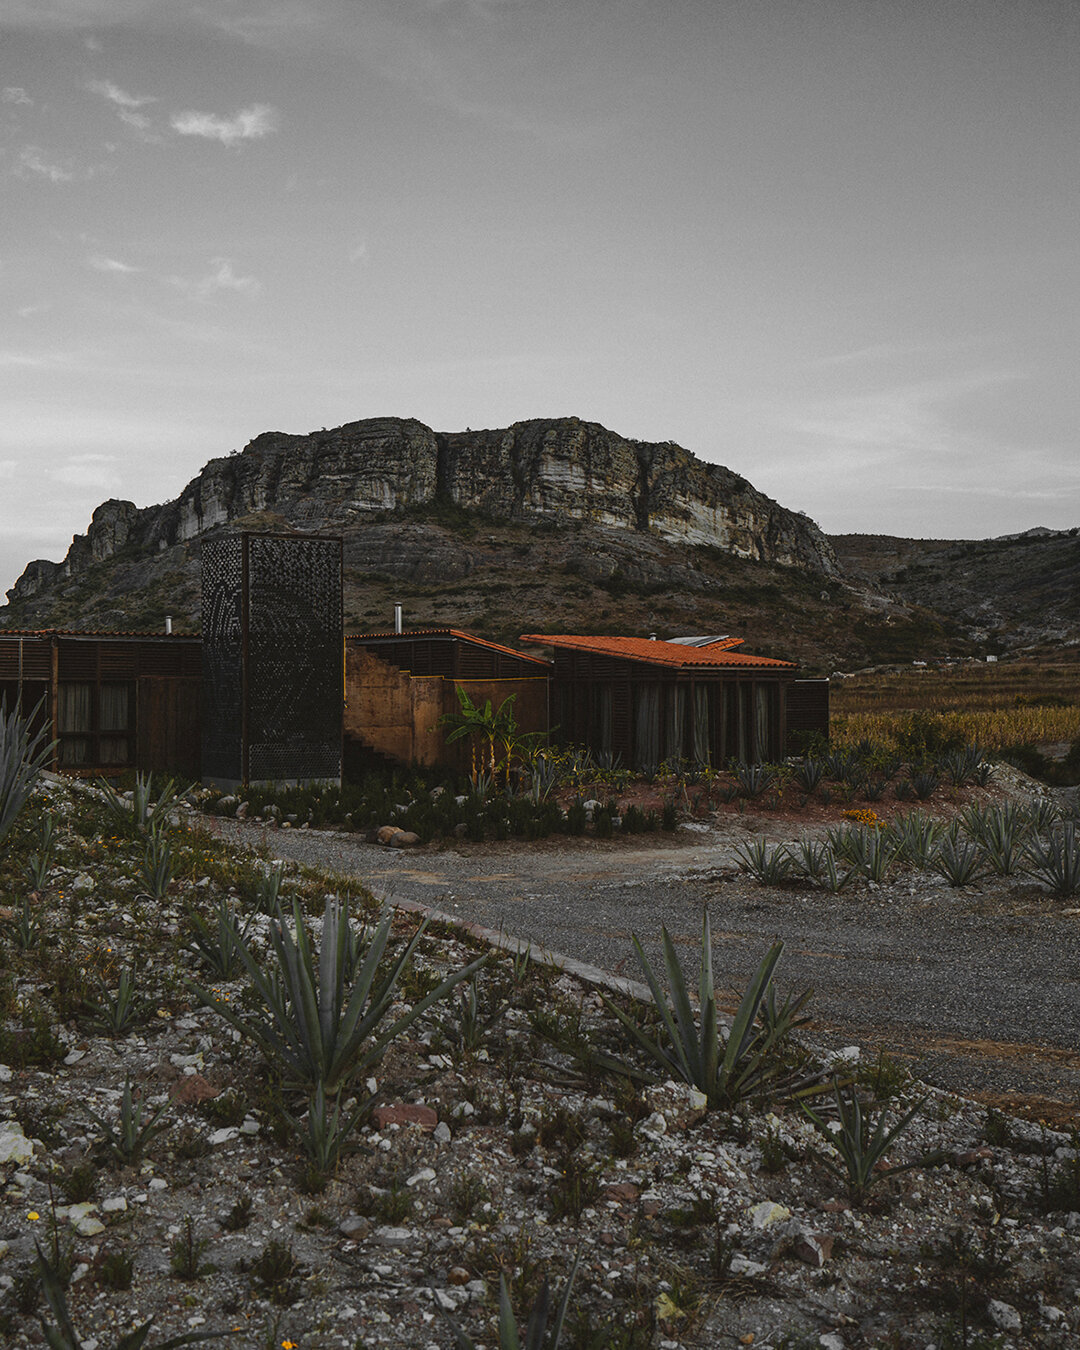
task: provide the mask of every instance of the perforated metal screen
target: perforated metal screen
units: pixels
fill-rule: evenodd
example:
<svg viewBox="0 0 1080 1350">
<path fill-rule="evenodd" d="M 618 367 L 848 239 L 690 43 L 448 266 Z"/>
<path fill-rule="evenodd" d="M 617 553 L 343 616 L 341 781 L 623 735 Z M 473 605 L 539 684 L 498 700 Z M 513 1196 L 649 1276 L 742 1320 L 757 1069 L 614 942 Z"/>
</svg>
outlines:
<svg viewBox="0 0 1080 1350">
<path fill-rule="evenodd" d="M 228 783 L 336 779 L 340 776 L 343 684 L 342 545 L 338 538 L 244 534 L 203 542 L 204 778 Z"/>
</svg>

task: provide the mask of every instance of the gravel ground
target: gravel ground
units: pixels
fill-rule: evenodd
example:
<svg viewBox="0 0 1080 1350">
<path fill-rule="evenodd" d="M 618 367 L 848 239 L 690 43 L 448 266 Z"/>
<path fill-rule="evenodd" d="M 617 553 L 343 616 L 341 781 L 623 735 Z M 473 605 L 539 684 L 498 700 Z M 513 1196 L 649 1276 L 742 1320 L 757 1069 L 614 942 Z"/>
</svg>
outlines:
<svg viewBox="0 0 1080 1350">
<path fill-rule="evenodd" d="M 559 1293 L 576 1269 L 566 1350 L 707 1350 L 735 1344 L 762 1350 L 1071 1350 L 1080 1343 L 1080 1166 L 1075 1137 L 997 1113 L 875 1065 L 849 1046 L 824 1056 L 811 1045 L 796 1060 L 802 1085 L 853 1078 L 872 1117 L 905 1127 L 860 1193 L 839 1168 L 831 1130 L 820 1131 L 789 1101 L 706 1111 L 702 1095 L 676 1082 L 638 1089 L 586 1068 L 573 1046 L 627 1056 L 627 1037 L 591 983 L 541 964 L 490 960 L 475 977 L 484 1033 L 467 1043 L 465 1002 L 439 1004 L 392 1042 L 363 1084 L 377 1102 L 322 1185 L 313 1185 L 299 1146 L 306 1096 L 282 1081 L 221 1011 L 257 1008 L 248 977 L 215 981 L 208 1007 L 184 979 L 207 980 L 205 962 L 187 945 L 193 909 L 210 923 L 222 902 L 238 911 L 252 866 L 190 830 L 173 834 L 177 877 L 156 901 L 139 889 L 145 842 L 101 815 L 93 788 L 48 778 L 32 811 L 48 807 L 60 824 L 56 864 L 28 902 L 43 930 L 28 950 L 13 940 L 26 889 L 18 869 L 0 863 L 0 932 L 10 973 L 5 1045 L 11 1064 L 0 1063 L 0 1346 L 36 1350 L 55 1327 L 39 1301 L 35 1241 L 69 1280 L 66 1297 L 84 1350 L 113 1350 L 152 1316 L 148 1348 L 181 1333 L 211 1329 L 236 1350 L 443 1350 L 455 1343 L 445 1313 L 491 1350 L 500 1275 L 523 1313 L 548 1277 Z M 714 912 L 718 971 L 738 987 L 775 930 L 789 938 L 789 978 L 816 977 L 841 1046 L 863 998 L 876 1007 L 865 980 L 821 979 L 856 951 L 887 987 L 919 920 L 940 965 L 981 927 L 998 933 L 1014 912 L 1038 931 L 1038 945 L 1017 942 L 1019 994 L 970 1020 L 1021 1019 L 1041 988 L 1029 972 L 1050 956 L 1063 971 L 1071 916 L 1023 888 L 959 899 L 944 888 L 926 887 L 920 910 L 908 884 L 831 901 L 763 890 L 733 875 L 729 836 L 689 830 L 648 851 L 632 841 L 568 848 L 565 841 L 454 852 L 376 850 L 340 836 L 288 831 L 272 837 L 273 852 L 358 870 L 376 890 L 534 933 L 539 940 L 637 974 L 627 955 L 630 925 L 653 934 L 665 919 L 696 953 L 703 897 Z M 434 926 L 422 940 L 395 1009 L 478 954 L 471 935 Z M 319 946 L 325 880 L 293 869 L 281 886 Z M 134 971 L 139 998 L 126 1031 L 101 1021 L 120 970 Z M 128 1085 L 155 1127 L 131 1153 L 121 1105 Z M 911 1026 L 927 960 L 907 962 L 905 999 L 889 998 Z M 256 958 L 272 969 L 267 916 L 247 911 L 244 927 Z M 963 1022 L 963 998 L 949 997 L 934 1016 Z M 60 1006 L 61 986 L 82 976 L 87 993 Z M 254 842 L 261 832 L 229 823 L 226 832 Z M 398 914 L 399 938 L 416 927 L 412 914 Z"/>
<path fill-rule="evenodd" d="M 816 1028 L 826 1042 L 886 1048 L 928 1083 L 1061 1123 L 1080 1120 L 1080 910 L 1025 880 L 993 878 L 959 891 L 929 873 L 908 873 L 889 885 L 852 887 L 836 896 L 797 887 L 762 887 L 737 869 L 735 845 L 756 831 L 783 838 L 776 820 L 728 813 L 643 846 L 640 838 L 492 843 L 400 850 L 365 842 L 360 837 L 324 831 L 270 831 L 257 824 L 219 823 L 239 839 L 264 841 L 275 856 L 354 875 L 382 898 L 413 901 L 624 976 L 641 975 L 630 940 L 635 932 L 655 959 L 662 924 L 694 961 L 705 905 L 712 920 L 716 979 L 740 990 L 770 942 L 779 936 L 788 944 L 780 971 L 781 987 L 813 987 Z"/>
</svg>

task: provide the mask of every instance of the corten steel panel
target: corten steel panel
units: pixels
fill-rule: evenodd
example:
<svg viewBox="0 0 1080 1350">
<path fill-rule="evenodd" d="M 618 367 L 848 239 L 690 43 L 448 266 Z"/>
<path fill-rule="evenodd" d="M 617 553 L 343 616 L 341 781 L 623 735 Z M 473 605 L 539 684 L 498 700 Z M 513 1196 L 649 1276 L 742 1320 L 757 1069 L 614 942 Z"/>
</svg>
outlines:
<svg viewBox="0 0 1080 1350">
<path fill-rule="evenodd" d="M 802 753 L 803 739 L 807 733 L 816 733 L 828 740 L 830 711 L 829 700 L 829 681 L 825 679 L 792 680 L 786 690 L 786 719 L 787 753 L 792 754 Z"/>
<path fill-rule="evenodd" d="M 247 687 L 248 781 L 340 779 L 341 768 L 343 673 L 342 546 L 341 539 L 248 535 L 248 595 L 247 608 Z"/>
<path fill-rule="evenodd" d="M 243 697 L 243 552 L 240 534 L 201 542 L 202 586 L 202 744 L 201 767 L 204 780 L 240 783 L 243 776 L 242 749 Z"/>
</svg>

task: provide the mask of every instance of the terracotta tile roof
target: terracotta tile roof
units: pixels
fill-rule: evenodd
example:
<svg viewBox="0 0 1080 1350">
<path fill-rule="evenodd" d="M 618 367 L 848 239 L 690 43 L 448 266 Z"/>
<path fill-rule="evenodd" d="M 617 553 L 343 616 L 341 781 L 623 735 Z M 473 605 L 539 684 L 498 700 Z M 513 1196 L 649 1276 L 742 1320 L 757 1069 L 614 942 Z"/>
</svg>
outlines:
<svg viewBox="0 0 1080 1350">
<path fill-rule="evenodd" d="M 392 631 L 346 634 L 346 641 L 388 641 L 418 638 L 452 638 L 536 664 L 549 667 L 551 663 L 544 658 L 524 653 L 455 628 L 408 629 L 400 633 Z"/>
<path fill-rule="evenodd" d="M 536 634 L 521 636 L 519 641 L 672 667 L 766 667 L 780 669 L 796 669 L 796 663 L 735 652 L 726 645 L 715 644 L 704 648 L 696 648 L 670 642 L 638 637 L 623 637 Z"/>
</svg>

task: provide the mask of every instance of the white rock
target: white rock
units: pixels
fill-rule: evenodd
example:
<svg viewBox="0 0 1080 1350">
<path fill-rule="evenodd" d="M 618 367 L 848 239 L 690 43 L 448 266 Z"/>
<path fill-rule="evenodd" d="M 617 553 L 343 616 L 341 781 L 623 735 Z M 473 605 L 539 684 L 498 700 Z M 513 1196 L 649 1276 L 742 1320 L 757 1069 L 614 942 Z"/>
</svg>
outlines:
<svg viewBox="0 0 1080 1350">
<path fill-rule="evenodd" d="M 73 1228 L 80 1236 L 87 1237 L 95 1236 L 105 1231 L 105 1225 L 98 1219 L 90 1214 L 73 1223 Z"/>
<path fill-rule="evenodd" d="M 246 1117 L 239 1128 L 241 1133 L 245 1135 L 254 1135 L 258 1133 L 261 1128 L 260 1122 L 250 1117 Z"/>
<path fill-rule="evenodd" d="M 127 1198 L 121 1195 L 108 1198 L 102 1202 L 101 1208 L 104 1213 L 124 1212 L 128 1209 Z"/>
<path fill-rule="evenodd" d="M 465 1305 L 469 1300 L 469 1294 L 467 1290 L 461 1287 L 453 1287 L 433 1290 L 434 1301 L 445 1312 L 451 1312 L 456 1311 Z"/>
<path fill-rule="evenodd" d="M 440 1122 L 433 1132 L 433 1137 L 436 1142 L 441 1143 L 450 1143 L 452 1135 L 449 1126 L 444 1122 Z"/>
<path fill-rule="evenodd" d="M 72 890 L 83 892 L 88 892 L 94 889 L 95 885 L 94 878 L 87 873 L 83 872 L 76 876 L 71 884 Z"/>
<path fill-rule="evenodd" d="M 167 1189 L 168 1183 L 165 1179 L 155 1177 L 149 1181 L 149 1189 L 155 1191 L 160 1191 Z"/>
<path fill-rule="evenodd" d="M 29 1161 L 33 1157 L 35 1142 L 24 1135 L 21 1124 L 17 1121 L 8 1120 L 0 1123 L 0 1164 L 12 1162 L 19 1164 Z"/>
<path fill-rule="evenodd" d="M 414 1231 L 408 1228 L 389 1226 L 381 1226 L 374 1231 L 374 1236 L 377 1241 L 389 1246 L 405 1246 L 414 1241 L 415 1236 Z"/>
<path fill-rule="evenodd" d="M 236 1138 L 240 1130 L 236 1127 L 222 1127 L 212 1132 L 209 1138 L 210 1144 L 215 1146 L 226 1143 Z"/>
<path fill-rule="evenodd" d="M 665 1134 L 667 1129 L 666 1120 L 663 1114 L 657 1111 L 648 1117 L 644 1122 L 642 1127 L 645 1131 L 661 1135 Z"/>
<path fill-rule="evenodd" d="M 750 1218 L 753 1227 L 757 1229 L 763 1229 L 775 1223 L 782 1222 L 791 1217 L 791 1211 L 785 1206 L 769 1201 L 763 1201 L 748 1208 L 746 1212 Z"/>
<path fill-rule="evenodd" d="M 997 1299 L 991 1299 L 987 1306 L 987 1312 L 992 1322 L 1001 1330 L 1007 1332 L 1020 1332 L 1022 1328 L 1021 1316 L 1015 1307 Z"/>
<path fill-rule="evenodd" d="M 840 1336 L 835 1333 L 824 1333 L 819 1338 L 819 1345 L 825 1350 L 844 1350 L 844 1342 Z"/>
<path fill-rule="evenodd" d="M 436 1171 L 432 1168 L 426 1167 L 421 1169 L 407 1179 L 406 1185 L 411 1188 L 422 1183 L 426 1183 L 436 1179 Z"/>
<path fill-rule="evenodd" d="M 9 1082 L 13 1078 L 13 1073 L 10 1067 L 0 1063 L 0 1082 Z"/>
<path fill-rule="evenodd" d="M 85 1057 L 86 1052 L 82 1050 L 77 1049 L 70 1051 L 63 1061 L 65 1065 L 70 1066 L 78 1062 Z"/>
<path fill-rule="evenodd" d="M 752 1278 L 765 1274 L 766 1269 L 765 1265 L 750 1259 L 741 1253 L 736 1253 L 732 1256 L 729 1266 L 730 1275 Z"/>
</svg>

